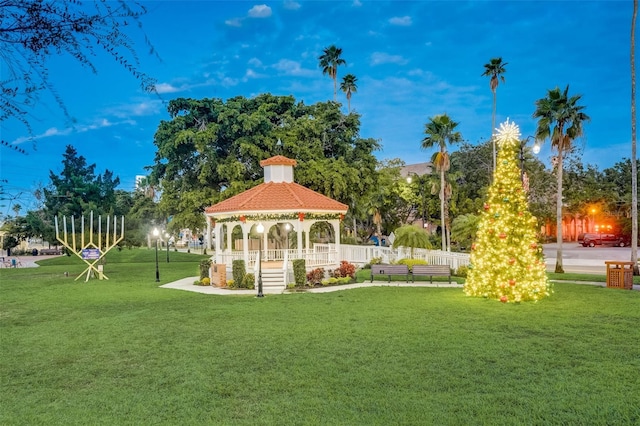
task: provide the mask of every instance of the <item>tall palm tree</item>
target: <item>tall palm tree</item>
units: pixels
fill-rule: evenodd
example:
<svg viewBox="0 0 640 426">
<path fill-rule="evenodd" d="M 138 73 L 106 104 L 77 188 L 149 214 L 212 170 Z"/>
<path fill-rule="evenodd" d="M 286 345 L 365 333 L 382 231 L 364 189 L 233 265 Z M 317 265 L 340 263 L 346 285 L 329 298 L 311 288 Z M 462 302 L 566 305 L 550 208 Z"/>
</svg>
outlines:
<svg viewBox="0 0 640 426">
<path fill-rule="evenodd" d="M 341 58 L 342 52 L 342 48 L 339 48 L 334 45 L 331 45 L 323 50 L 323 54 L 318 57 L 319 61 L 319 65 L 322 70 L 323 74 L 327 74 L 333 79 L 334 85 L 334 101 L 337 101 L 337 69 L 339 65 L 345 65 L 346 61 Z"/>
<path fill-rule="evenodd" d="M 445 179 L 445 173 L 450 169 L 450 161 L 446 146 L 463 141 L 460 133 L 455 130 L 459 123 L 452 121 L 446 113 L 429 118 L 429 122 L 425 124 L 425 137 L 422 141 L 421 148 L 428 149 L 435 146 L 439 147 L 439 151 L 435 153 L 432 161 L 436 169 L 440 174 L 440 189 L 441 219 L 442 241 L 442 250 L 446 252 L 448 245 L 447 246 L 446 218 L 445 209 L 447 185 Z"/>
<path fill-rule="evenodd" d="M 357 78 L 354 74 L 348 74 L 344 76 L 340 86 L 340 88 L 346 95 L 348 102 L 348 112 L 350 112 L 350 101 L 352 94 L 357 92 L 357 84 L 356 86 Z"/>
<path fill-rule="evenodd" d="M 496 126 L 495 122 L 496 118 L 496 103 L 497 99 L 496 92 L 500 81 L 505 82 L 505 79 L 503 75 L 506 71 L 505 67 L 507 63 L 503 63 L 501 57 L 497 58 L 492 58 L 489 63 L 484 65 L 485 69 L 482 76 L 490 76 L 490 87 L 493 94 L 492 123 L 492 128 L 491 132 L 493 152 L 493 169 L 495 173 L 497 159 L 496 146 L 494 135 Z"/>
<path fill-rule="evenodd" d="M 553 149 L 557 150 L 557 161 L 556 165 L 557 189 L 556 217 L 557 221 L 557 251 L 555 273 L 564 273 L 562 259 L 562 209 L 563 205 L 562 198 L 563 160 L 565 155 L 571 152 L 573 140 L 583 135 L 583 123 L 590 120 L 590 117 L 583 112 L 584 106 L 578 105 L 582 95 L 569 96 L 569 85 L 562 92 L 558 87 L 548 91 L 547 97 L 535 101 L 536 110 L 533 114 L 533 118 L 537 118 L 538 122 L 535 134 L 536 140 L 544 141 L 546 137 L 550 139 Z"/>
<path fill-rule="evenodd" d="M 632 240 L 631 261 L 634 262 L 634 274 L 639 275 L 637 259 L 638 259 L 638 248 L 637 244 L 638 238 L 638 187 L 637 178 L 636 127 L 635 88 L 635 30 L 638 4 L 638 0 L 634 0 L 631 30 L 631 119 L 632 141 L 632 152 L 631 156 L 632 172 Z"/>
</svg>

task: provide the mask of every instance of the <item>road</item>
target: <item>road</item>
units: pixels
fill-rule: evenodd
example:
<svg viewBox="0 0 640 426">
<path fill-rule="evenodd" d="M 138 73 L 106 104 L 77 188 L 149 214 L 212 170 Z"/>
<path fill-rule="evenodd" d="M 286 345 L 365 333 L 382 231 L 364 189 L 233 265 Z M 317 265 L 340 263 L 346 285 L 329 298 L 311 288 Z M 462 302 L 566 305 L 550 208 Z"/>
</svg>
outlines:
<svg viewBox="0 0 640 426">
<path fill-rule="evenodd" d="M 597 246 L 592 248 L 590 247 L 584 247 L 576 242 L 565 242 L 563 245 L 563 267 L 565 272 L 606 274 L 606 270 L 604 262 L 609 260 L 618 261 L 630 261 L 631 251 L 630 247 Z M 543 245 L 543 250 L 545 255 L 547 266 L 547 271 L 552 272 L 555 270 L 557 247 L 557 243 L 551 243 Z"/>
</svg>

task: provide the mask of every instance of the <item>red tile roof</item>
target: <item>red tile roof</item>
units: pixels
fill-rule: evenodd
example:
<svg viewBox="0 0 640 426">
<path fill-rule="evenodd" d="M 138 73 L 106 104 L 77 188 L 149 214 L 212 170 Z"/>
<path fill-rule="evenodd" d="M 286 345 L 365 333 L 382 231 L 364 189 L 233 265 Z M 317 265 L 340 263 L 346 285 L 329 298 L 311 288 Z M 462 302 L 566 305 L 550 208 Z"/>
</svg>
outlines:
<svg viewBox="0 0 640 426">
<path fill-rule="evenodd" d="M 307 188 L 295 183 L 284 183 L 267 182 L 257 186 L 205 209 L 205 213 L 239 213 L 282 212 L 315 212 L 346 213 L 348 206 Z M 264 160 L 261 164 L 278 158 L 279 156 Z M 282 156 L 288 161 L 295 161 Z"/>
<path fill-rule="evenodd" d="M 260 166 L 264 168 L 265 166 L 276 165 L 286 165 L 295 166 L 297 165 L 297 161 L 281 155 L 277 155 L 261 161 Z"/>
</svg>

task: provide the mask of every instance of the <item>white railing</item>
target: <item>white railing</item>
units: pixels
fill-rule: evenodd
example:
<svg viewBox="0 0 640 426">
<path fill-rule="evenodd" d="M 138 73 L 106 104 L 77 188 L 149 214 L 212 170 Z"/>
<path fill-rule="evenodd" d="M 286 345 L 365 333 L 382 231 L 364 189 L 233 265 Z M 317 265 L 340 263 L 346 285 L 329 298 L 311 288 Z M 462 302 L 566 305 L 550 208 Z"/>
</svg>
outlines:
<svg viewBox="0 0 640 426">
<path fill-rule="evenodd" d="M 302 258 L 306 260 L 306 265 L 308 269 L 320 267 L 337 267 L 342 259 L 360 266 L 368 263 L 374 258 L 380 258 L 383 263 L 392 263 L 404 258 L 411 258 L 411 249 L 404 247 L 395 248 L 375 246 L 340 245 L 340 253 L 338 253 L 335 244 L 314 244 L 312 249 L 303 249 L 300 255 L 297 249 L 271 249 L 263 251 L 263 261 L 283 261 L 283 268 L 291 268 L 291 260 Z M 469 266 L 469 253 L 445 252 L 438 250 L 414 249 L 413 258 L 425 260 L 429 264 L 447 265 L 455 270 L 462 266 Z M 230 268 L 234 259 L 244 259 L 244 251 L 234 251 L 230 252 L 224 252 L 219 255 L 222 262 Z M 249 251 L 247 270 L 255 269 L 258 255 L 258 250 Z"/>
<path fill-rule="evenodd" d="M 381 258 L 382 263 L 392 263 L 400 259 L 411 257 L 411 249 L 406 247 L 401 247 L 394 249 L 390 247 L 347 245 L 342 244 L 340 247 L 340 253 L 339 260 L 345 260 L 355 264 L 362 265 L 368 263 L 374 258 Z M 452 269 L 457 269 L 461 266 L 469 266 L 469 253 L 444 252 L 439 250 L 430 250 L 415 248 L 413 254 L 413 258 L 425 260 L 429 264 L 449 265 Z M 328 250 L 335 249 L 335 244 L 314 244 L 315 250 Z"/>
</svg>

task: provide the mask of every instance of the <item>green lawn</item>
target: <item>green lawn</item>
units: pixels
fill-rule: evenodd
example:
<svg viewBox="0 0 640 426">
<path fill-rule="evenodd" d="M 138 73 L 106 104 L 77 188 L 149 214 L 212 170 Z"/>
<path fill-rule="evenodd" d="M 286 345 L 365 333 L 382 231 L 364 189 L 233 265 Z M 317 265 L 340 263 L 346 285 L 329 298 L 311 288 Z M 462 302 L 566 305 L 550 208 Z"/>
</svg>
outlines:
<svg viewBox="0 0 640 426">
<path fill-rule="evenodd" d="M 632 425 L 640 423 L 640 292 L 571 284 L 555 284 L 553 296 L 540 302 L 517 305 L 466 297 L 460 288 L 375 287 L 322 294 L 300 293 L 257 298 L 250 296 L 216 296 L 158 288 L 152 250 L 124 250 L 109 256 L 105 271 L 111 280 L 73 280 L 85 267 L 78 261 L 67 257 L 44 262 L 41 268 L 0 270 L 0 425 L 46 424 L 61 425 L 224 424 L 415 425 L 520 424 Z M 198 256 L 172 252 L 172 263 L 160 262 L 161 283 L 198 274 Z"/>
</svg>

